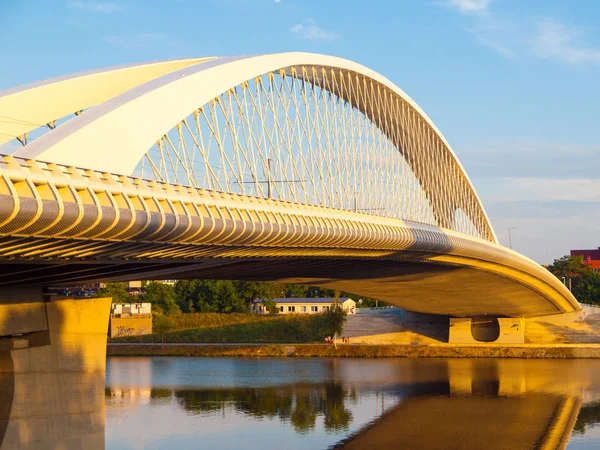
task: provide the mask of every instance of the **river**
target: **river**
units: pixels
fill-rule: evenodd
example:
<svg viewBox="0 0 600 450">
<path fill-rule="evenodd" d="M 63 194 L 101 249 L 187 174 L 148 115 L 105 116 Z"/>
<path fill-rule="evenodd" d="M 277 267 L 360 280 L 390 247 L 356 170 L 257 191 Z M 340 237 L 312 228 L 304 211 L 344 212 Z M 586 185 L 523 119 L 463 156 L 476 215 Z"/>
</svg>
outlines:
<svg viewBox="0 0 600 450">
<path fill-rule="evenodd" d="M 592 360 L 420 359 L 256 359 L 236 358 L 110 357 L 107 362 L 105 398 L 105 445 L 108 450 L 151 449 L 314 449 L 325 448 L 488 449 L 600 449 L 600 361 Z"/>
</svg>

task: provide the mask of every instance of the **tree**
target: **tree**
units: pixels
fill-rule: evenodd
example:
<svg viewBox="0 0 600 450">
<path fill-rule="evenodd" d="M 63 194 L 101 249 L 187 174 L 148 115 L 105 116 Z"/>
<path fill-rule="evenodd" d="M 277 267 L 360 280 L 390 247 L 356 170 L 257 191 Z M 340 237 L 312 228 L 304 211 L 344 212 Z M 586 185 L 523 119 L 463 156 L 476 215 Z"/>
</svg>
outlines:
<svg viewBox="0 0 600 450">
<path fill-rule="evenodd" d="M 164 335 L 168 333 L 175 328 L 175 324 L 173 319 L 160 313 L 153 313 L 153 332 L 161 335 L 161 346 L 164 346 Z"/>
<path fill-rule="evenodd" d="M 151 303 L 153 308 L 157 313 L 172 314 L 181 313 L 181 310 L 176 301 L 176 298 L 173 286 L 159 282 L 149 282 L 146 286 L 145 293 L 141 296 L 141 300 Z"/>
<path fill-rule="evenodd" d="M 217 306 L 217 310 L 224 313 L 239 312 L 248 312 L 248 302 L 244 301 L 244 299 L 240 297 L 233 282 L 229 280 L 216 280 L 213 293 L 213 301 Z"/>
<path fill-rule="evenodd" d="M 267 310 L 269 314 L 278 314 L 280 311 L 275 300 L 271 299 L 263 299 L 262 303 L 263 307 Z"/>
<path fill-rule="evenodd" d="M 292 284 L 287 284 L 285 285 L 286 293 L 286 297 L 297 298 L 305 298 L 307 294 L 309 287 L 304 285 Z"/>
<path fill-rule="evenodd" d="M 326 320 L 330 329 L 333 333 L 334 337 L 334 344 L 337 348 L 335 340 L 336 335 L 341 335 L 343 330 L 344 325 L 347 319 L 347 313 L 343 308 L 339 301 L 340 295 L 340 291 L 334 291 L 333 302 L 330 308 L 325 313 Z"/>
<path fill-rule="evenodd" d="M 210 303 L 211 297 L 208 293 L 212 290 L 213 280 L 180 280 L 175 285 L 174 291 L 175 293 L 177 303 L 184 312 L 217 312 L 217 306 Z"/>
<path fill-rule="evenodd" d="M 131 302 L 131 298 L 127 290 L 125 283 L 117 282 L 113 283 L 107 283 L 104 288 L 98 289 L 97 296 L 102 298 L 111 297 L 112 299 L 112 303 L 127 303 Z"/>
<path fill-rule="evenodd" d="M 565 256 L 555 260 L 554 263 L 548 266 L 548 270 L 556 276 L 561 281 L 569 285 L 569 278 L 571 281 L 571 291 L 578 301 L 595 304 L 600 303 L 600 274 L 592 270 L 583 260 L 583 256 Z"/>
<path fill-rule="evenodd" d="M 176 303 L 181 306 L 184 311 L 207 312 L 246 312 L 248 309 L 248 303 L 240 294 L 236 288 L 235 282 L 228 280 L 193 280 L 189 281 L 177 281 L 174 291 L 176 299 Z"/>
</svg>

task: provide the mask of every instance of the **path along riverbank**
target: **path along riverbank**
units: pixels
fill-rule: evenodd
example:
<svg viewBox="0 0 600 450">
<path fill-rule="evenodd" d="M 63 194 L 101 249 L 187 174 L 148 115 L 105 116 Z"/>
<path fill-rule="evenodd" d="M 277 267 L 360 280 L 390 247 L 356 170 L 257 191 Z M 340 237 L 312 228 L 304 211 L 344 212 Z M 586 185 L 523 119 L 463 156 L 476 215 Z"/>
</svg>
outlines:
<svg viewBox="0 0 600 450">
<path fill-rule="evenodd" d="M 600 344 L 526 344 L 504 345 L 487 344 L 475 345 L 440 344 L 428 345 L 368 345 L 338 344 L 336 348 L 330 344 L 161 344 L 108 343 L 107 356 L 167 356 L 230 357 L 234 356 L 245 357 L 363 357 L 446 358 L 502 358 L 557 359 L 600 358 Z"/>
</svg>

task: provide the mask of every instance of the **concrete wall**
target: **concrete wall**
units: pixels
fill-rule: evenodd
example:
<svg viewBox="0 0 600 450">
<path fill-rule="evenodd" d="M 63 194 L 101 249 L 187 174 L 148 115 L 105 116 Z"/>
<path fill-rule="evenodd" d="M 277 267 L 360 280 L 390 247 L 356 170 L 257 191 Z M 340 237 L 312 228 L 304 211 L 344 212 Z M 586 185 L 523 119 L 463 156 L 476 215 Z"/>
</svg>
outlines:
<svg viewBox="0 0 600 450">
<path fill-rule="evenodd" d="M 152 333 L 152 317 L 146 317 L 139 318 L 135 317 L 124 317 L 118 318 L 113 316 L 110 320 L 110 328 L 109 335 L 111 338 L 118 337 L 143 335 Z"/>
<path fill-rule="evenodd" d="M 525 342 L 525 319 L 521 318 L 488 318 L 487 320 L 467 318 L 450 318 L 449 343 L 468 344 L 486 343 L 505 344 L 521 344 Z M 497 325 L 492 326 L 497 321 Z"/>
<path fill-rule="evenodd" d="M 105 446 L 104 427 L 104 391 L 106 352 L 106 335 L 111 298 L 73 299 L 47 300 L 41 303 L 46 318 L 43 329 L 2 341 L 6 344 L 10 344 L 11 350 L 0 349 L 0 450 L 39 449 L 76 449 L 103 450 Z M 8 303 L 9 297 L 0 292 L 0 301 L 5 302 L 0 322 L 13 322 L 18 325 L 20 317 L 30 314 L 31 308 L 25 307 L 24 311 L 18 311 L 23 302 Z M 37 299 L 37 294 L 31 299 Z"/>
</svg>

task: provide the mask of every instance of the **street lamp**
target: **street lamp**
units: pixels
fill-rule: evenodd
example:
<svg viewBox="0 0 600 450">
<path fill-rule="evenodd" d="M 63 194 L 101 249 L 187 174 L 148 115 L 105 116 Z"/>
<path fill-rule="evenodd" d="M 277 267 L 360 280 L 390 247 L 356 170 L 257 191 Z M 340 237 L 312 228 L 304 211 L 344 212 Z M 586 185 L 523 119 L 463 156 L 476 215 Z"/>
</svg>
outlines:
<svg viewBox="0 0 600 450">
<path fill-rule="evenodd" d="M 568 285 L 567 287 L 566 277 L 562 276 L 564 277 L 561 277 L 563 281 L 563 283 L 567 288 L 568 286 L 569 291 L 572 291 L 572 280 L 569 276 L 568 282 L 569 281 Z"/>
<path fill-rule="evenodd" d="M 512 241 L 511 230 L 516 229 L 518 228 L 515 225 L 514 227 L 510 227 L 508 228 L 509 244 L 509 248 L 512 249 Z"/>
</svg>

